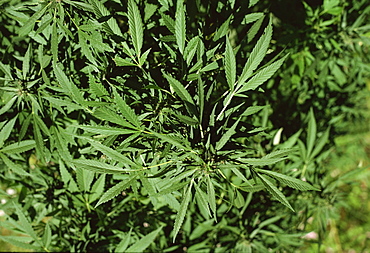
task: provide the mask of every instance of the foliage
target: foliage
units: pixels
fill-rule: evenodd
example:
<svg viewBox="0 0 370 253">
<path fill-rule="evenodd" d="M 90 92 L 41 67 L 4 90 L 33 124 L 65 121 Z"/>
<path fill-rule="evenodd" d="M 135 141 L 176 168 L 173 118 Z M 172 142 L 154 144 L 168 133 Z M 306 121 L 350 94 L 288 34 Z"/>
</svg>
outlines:
<svg viewBox="0 0 370 253">
<path fill-rule="evenodd" d="M 322 163 L 331 151 L 326 149 L 333 135 L 339 130 L 333 125 L 342 118 L 334 118 L 327 124 L 325 120 L 344 111 L 350 116 L 363 116 L 348 98 L 358 92 L 366 79 L 368 40 L 367 27 L 363 26 L 369 7 L 355 21 L 327 41 L 328 26 L 340 26 L 344 21 L 333 17 L 340 13 L 350 19 L 366 2 L 355 4 L 352 9 L 338 1 L 326 1 L 316 9 L 305 4 L 307 26 L 320 32 L 301 43 L 289 44 L 285 50 L 273 38 L 273 24 L 278 18 L 269 14 L 263 1 L 218 1 L 210 4 L 197 1 L 105 1 L 91 0 L 78 2 L 69 0 L 31 1 L 1 0 L 0 20 L 3 24 L 0 54 L 0 107 L 0 167 L 3 186 L 17 188 L 18 195 L 9 199 L 1 208 L 8 214 L 2 226 L 23 236 L 0 236 L 2 240 L 23 248 L 36 251 L 109 251 L 126 252 L 184 250 L 265 252 L 270 249 L 277 252 L 300 247 L 308 218 L 314 216 L 319 228 L 320 244 L 325 233 L 326 207 L 335 203 L 335 186 L 325 181 L 326 172 Z M 348 50 L 347 45 L 336 43 L 338 35 L 358 43 L 359 35 L 364 35 L 363 45 Z M 358 67 L 355 73 L 341 69 L 348 62 Z M 287 100 L 299 106 L 286 110 L 279 109 Z M 288 126 L 275 123 L 278 117 L 294 127 L 281 133 Z M 326 48 L 319 48 L 324 57 L 314 51 L 321 41 Z M 350 104 L 341 105 L 342 98 Z M 0 194 L 10 198 L 3 190 Z"/>
</svg>

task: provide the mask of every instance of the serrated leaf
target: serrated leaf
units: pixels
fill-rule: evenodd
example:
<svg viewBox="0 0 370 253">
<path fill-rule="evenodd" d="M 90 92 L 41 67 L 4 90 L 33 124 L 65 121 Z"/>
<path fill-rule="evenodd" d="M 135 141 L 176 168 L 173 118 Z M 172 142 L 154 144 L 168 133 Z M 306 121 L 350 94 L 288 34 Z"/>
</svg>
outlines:
<svg viewBox="0 0 370 253">
<path fill-rule="evenodd" d="M 251 76 L 253 72 L 258 66 L 262 61 L 265 56 L 272 37 L 272 20 L 271 18 L 269 23 L 265 29 L 263 34 L 259 39 L 253 49 L 244 67 L 241 75 L 240 76 L 238 81 L 239 85 L 241 85 Z"/>
<path fill-rule="evenodd" d="M 104 193 L 102 197 L 100 198 L 98 202 L 95 206 L 95 208 L 104 203 L 112 199 L 118 195 L 122 193 L 122 191 L 129 187 L 133 182 L 136 178 L 136 175 L 131 175 L 131 176 L 112 187 Z"/>
<path fill-rule="evenodd" d="M 127 164 L 132 167 L 139 169 L 142 169 L 142 167 L 138 165 L 122 154 L 115 150 L 109 147 L 98 142 L 94 141 L 90 139 L 87 139 L 92 146 L 96 149 L 100 151 L 104 154 L 111 158 L 112 160 L 126 164 Z"/>
<path fill-rule="evenodd" d="M 185 49 L 184 54 L 184 58 L 186 61 L 188 65 L 189 65 L 194 57 L 195 53 L 196 52 L 199 40 L 199 38 L 200 37 L 196 36 L 189 41 Z"/>
<path fill-rule="evenodd" d="M 139 132 L 136 130 L 132 130 L 114 127 L 104 126 L 84 126 L 78 125 L 80 126 L 75 126 L 88 132 L 90 132 L 96 134 L 106 135 L 110 136 L 111 135 L 120 135 L 133 134 Z"/>
<path fill-rule="evenodd" d="M 174 243 L 176 238 L 176 237 L 181 227 L 185 217 L 187 210 L 187 208 L 190 202 L 192 194 L 191 190 L 192 190 L 193 179 L 192 179 L 183 197 L 183 199 L 180 205 L 180 208 L 176 216 L 175 221 L 173 232 L 174 232 L 173 241 Z"/>
<path fill-rule="evenodd" d="M 225 61 L 225 70 L 227 82 L 230 90 L 234 90 L 234 86 L 236 78 L 236 61 L 234 53 L 228 37 L 226 37 L 226 42 Z"/>
<path fill-rule="evenodd" d="M 15 96 L 9 100 L 0 110 L 0 115 L 4 114 L 6 112 L 12 107 L 14 103 L 17 99 L 17 96 Z"/>
<path fill-rule="evenodd" d="M 240 117 L 233 125 L 233 126 L 228 129 L 225 134 L 223 134 L 221 138 L 216 144 L 216 150 L 221 150 L 224 146 L 236 132 L 235 130 L 240 120 Z"/>
<path fill-rule="evenodd" d="M 100 176 L 95 182 L 92 186 L 91 189 L 91 194 L 89 197 L 89 203 L 91 203 L 96 200 L 102 195 L 104 191 L 105 181 L 106 174 L 101 174 Z"/>
<path fill-rule="evenodd" d="M 177 0 L 177 6 L 175 20 L 175 35 L 177 44 L 180 52 L 181 52 L 182 55 L 184 52 L 186 37 L 186 25 L 185 12 L 183 0 L 179 0 L 178 2 Z"/>
<path fill-rule="evenodd" d="M 308 183 L 304 181 L 294 178 L 290 176 L 284 175 L 280 173 L 275 172 L 261 169 L 257 169 L 256 171 L 268 175 L 273 178 L 283 183 L 292 188 L 302 191 L 315 190 L 319 190 Z"/>
<path fill-rule="evenodd" d="M 281 191 L 279 191 L 277 187 L 269 180 L 269 178 L 261 174 L 257 173 L 257 175 L 258 177 L 265 186 L 269 193 L 273 196 L 280 202 L 287 207 L 292 211 L 295 212 L 291 205 L 290 205 L 288 201 Z"/>
<path fill-rule="evenodd" d="M 237 159 L 241 162 L 254 166 L 262 166 L 271 165 L 284 160 L 288 158 L 287 157 L 283 157 L 271 158 L 261 157 L 263 158 L 243 158 Z"/>
<path fill-rule="evenodd" d="M 127 234 L 125 233 L 124 237 L 121 241 L 117 246 L 115 250 L 113 251 L 117 253 L 123 252 L 126 252 L 126 250 L 130 242 L 132 230 L 132 226 Z"/>
<path fill-rule="evenodd" d="M 131 246 L 128 248 L 126 252 L 142 252 L 146 250 L 149 246 L 150 244 L 154 242 L 155 239 L 159 233 L 162 229 L 162 227 L 161 227 L 154 231 L 153 231 L 136 242 Z"/>
<path fill-rule="evenodd" d="M 177 80 L 171 76 L 167 74 L 164 74 L 165 78 L 166 78 L 170 85 L 174 90 L 177 95 L 185 102 L 185 105 L 190 115 L 194 115 L 195 105 L 192 97 L 183 85 Z"/>
<path fill-rule="evenodd" d="M 13 237 L 11 236 L 4 236 L 0 235 L 0 239 L 4 241 L 20 248 L 26 249 L 33 250 L 36 252 L 40 252 L 42 251 L 40 246 L 37 246 L 27 243 L 17 240 L 13 239 Z"/>
<path fill-rule="evenodd" d="M 239 116 L 247 116 L 252 115 L 260 111 L 266 107 L 267 106 L 250 106 Z"/>
<path fill-rule="evenodd" d="M 146 61 L 149 54 L 151 50 L 151 48 L 150 48 L 147 50 L 140 56 L 139 63 L 140 66 L 143 66 L 145 62 Z"/>
<path fill-rule="evenodd" d="M 201 210 L 205 210 L 207 214 L 202 216 L 207 219 L 210 217 L 212 217 L 212 214 L 209 208 L 208 202 L 208 198 L 201 188 L 196 184 L 195 185 L 196 192 L 195 195 L 196 202 L 199 207 L 199 209 L 203 215 L 203 211 Z"/>
<path fill-rule="evenodd" d="M 27 219 L 25 215 L 19 206 L 15 203 L 13 203 L 14 208 L 15 207 L 18 218 L 20 223 L 21 223 L 23 231 L 28 235 L 32 237 L 40 246 L 42 246 L 39 241 L 38 237 L 31 224 Z"/>
<path fill-rule="evenodd" d="M 207 180 L 207 188 L 208 202 L 211 210 L 212 210 L 215 221 L 217 220 L 216 211 L 216 198 L 214 186 L 212 181 L 209 175 L 206 176 Z"/>
<path fill-rule="evenodd" d="M 165 14 L 161 12 L 160 11 L 161 18 L 163 21 L 168 30 L 173 34 L 175 34 L 175 22 L 170 16 Z"/>
<path fill-rule="evenodd" d="M 134 0 L 129 0 L 128 3 L 128 21 L 130 32 L 130 36 L 131 36 L 136 53 L 137 57 L 140 58 L 142 45 L 143 45 L 143 26 L 141 16 L 138 8 Z"/>
<path fill-rule="evenodd" d="M 323 135 L 320 138 L 317 142 L 314 149 L 311 154 L 309 158 L 310 160 L 314 158 L 315 156 L 319 154 L 327 142 L 329 138 L 329 129 L 327 129 Z"/>
<path fill-rule="evenodd" d="M 99 82 L 97 82 L 95 78 L 91 75 L 89 75 L 89 85 L 91 93 L 92 93 L 98 97 L 107 96 L 109 96 L 109 94 L 108 92 L 103 85 Z"/>
<path fill-rule="evenodd" d="M 181 121 L 186 124 L 191 125 L 197 125 L 199 124 L 198 120 L 192 118 L 188 116 L 179 114 L 177 113 L 171 113 L 175 116 Z"/>
<path fill-rule="evenodd" d="M 111 174 L 121 174 L 126 173 L 133 170 L 128 170 L 121 167 L 115 166 L 105 163 L 93 160 L 81 159 L 76 159 L 71 161 L 72 164 L 78 167 L 80 167 L 84 169 L 98 173 Z"/>
<path fill-rule="evenodd" d="M 20 164 L 17 164 L 12 161 L 6 156 L 4 154 L 0 153 L 0 157 L 2 162 L 10 169 L 15 173 L 22 176 L 32 176 L 28 172 L 24 170 Z"/>
<path fill-rule="evenodd" d="M 107 121 L 123 126 L 123 127 L 132 128 L 132 125 L 130 124 L 115 112 L 110 108 L 106 107 L 99 107 L 93 112 L 93 116 L 97 117 L 99 119 Z"/>
<path fill-rule="evenodd" d="M 79 166 L 77 166 L 76 171 L 76 177 L 79 188 L 81 192 L 86 192 L 90 191 L 90 187 L 93 179 L 94 177 L 94 172 L 87 170 L 84 169 Z"/>
<path fill-rule="evenodd" d="M 236 196 L 234 200 L 234 204 L 236 208 L 240 208 L 244 206 L 245 202 L 245 200 L 242 194 L 237 190 L 236 191 Z"/>
<path fill-rule="evenodd" d="M 165 188 L 160 190 L 159 192 L 154 195 L 154 197 L 159 196 L 161 196 L 172 193 L 184 188 L 184 186 L 188 184 L 188 182 L 181 182 L 183 183 L 174 182 L 173 184 L 168 187 Z"/>
<path fill-rule="evenodd" d="M 15 123 L 17 119 L 17 116 L 15 116 L 15 117 L 7 122 L 3 127 L 0 132 L 0 147 L 2 147 L 4 143 L 8 138 L 10 135 L 12 130 L 13 130 Z"/>
<path fill-rule="evenodd" d="M 30 65 L 31 49 L 31 45 L 29 45 L 23 59 L 22 66 L 22 70 L 23 80 L 27 80 L 27 77 L 30 69 Z"/>
<path fill-rule="evenodd" d="M 57 62 L 58 60 L 58 51 L 59 53 L 58 46 L 59 40 L 58 36 L 57 27 L 56 28 L 57 23 L 55 22 L 52 23 L 51 41 L 51 50 L 52 54 L 53 62 Z"/>
<path fill-rule="evenodd" d="M 98 20 L 99 19 L 105 17 L 111 17 L 103 23 L 103 27 L 105 31 L 112 35 L 117 35 L 121 37 L 123 36 L 121 31 L 118 25 L 116 20 L 113 18 L 108 10 L 104 5 L 103 2 L 96 0 L 88 0 L 91 5 L 95 14 L 96 14 Z"/>
<path fill-rule="evenodd" d="M 184 146 L 184 145 L 180 143 L 175 139 L 171 137 L 169 136 L 171 135 L 166 135 L 153 132 L 152 133 L 152 134 L 161 139 L 171 144 L 172 144 L 177 147 L 184 150 L 190 150 L 189 148 Z"/>
<path fill-rule="evenodd" d="M 23 141 L 11 144 L 0 149 L 0 153 L 1 152 L 9 154 L 15 154 L 20 153 L 33 149 L 35 146 L 35 141 L 33 140 L 25 140 Z"/>
<path fill-rule="evenodd" d="M 118 56 L 117 56 L 113 59 L 116 64 L 116 66 L 137 66 L 137 64 L 131 62 L 131 59 L 124 59 Z"/>
<path fill-rule="evenodd" d="M 114 101 L 115 101 L 118 108 L 122 114 L 123 117 L 130 123 L 134 126 L 140 129 L 141 123 L 138 117 L 135 113 L 133 109 L 126 104 L 126 103 L 120 96 L 115 89 L 113 89 Z"/>
<path fill-rule="evenodd" d="M 254 90 L 266 81 L 271 78 L 274 74 L 280 67 L 288 55 L 287 55 L 282 58 L 283 59 L 278 60 L 273 63 L 262 69 L 255 75 L 245 84 L 237 92 L 239 93 L 244 92 L 250 90 Z"/>
<path fill-rule="evenodd" d="M 48 222 L 47 222 L 45 226 L 44 233 L 42 239 L 44 247 L 44 248 L 48 249 L 50 245 L 52 237 L 52 234 L 50 226 Z"/>
<path fill-rule="evenodd" d="M 213 41 L 217 41 L 218 40 L 226 35 L 229 29 L 230 22 L 233 16 L 234 15 L 230 15 L 228 19 L 218 28 L 213 38 Z"/>
<path fill-rule="evenodd" d="M 265 187 L 263 184 L 260 184 L 252 185 L 251 186 L 250 181 L 248 185 L 243 184 L 245 185 L 239 185 L 238 188 L 246 192 L 251 192 L 251 193 L 260 191 L 266 188 Z"/>
</svg>

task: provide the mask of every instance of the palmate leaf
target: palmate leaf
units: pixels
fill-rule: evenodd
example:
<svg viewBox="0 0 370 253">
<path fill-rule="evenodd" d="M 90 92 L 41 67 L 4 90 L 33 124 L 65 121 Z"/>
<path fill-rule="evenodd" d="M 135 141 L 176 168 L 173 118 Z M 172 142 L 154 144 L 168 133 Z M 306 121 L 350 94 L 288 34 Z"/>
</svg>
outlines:
<svg viewBox="0 0 370 253">
<path fill-rule="evenodd" d="M 89 203 L 91 203 L 96 200 L 103 194 L 104 190 L 106 174 L 101 174 L 100 176 L 95 182 L 92 186 L 91 189 L 91 193 L 92 193 L 89 197 Z"/>
<path fill-rule="evenodd" d="M 99 107 L 93 112 L 93 116 L 94 116 L 99 119 L 117 124 L 121 126 L 129 128 L 133 128 L 133 126 L 124 119 L 114 111 L 114 109 L 110 107 Z M 134 128 L 135 130 L 137 129 L 135 128 Z"/>
<path fill-rule="evenodd" d="M 90 191 L 90 187 L 92 182 L 94 178 L 94 172 L 87 170 L 84 169 L 80 167 L 77 167 L 76 170 L 76 177 L 77 181 L 80 191 L 84 192 L 85 191 Z"/>
<path fill-rule="evenodd" d="M 195 179 L 192 179 L 183 197 L 183 199 L 180 205 L 180 208 L 177 214 L 175 219 L 174 230 L 173 242 L 175 242 L 176 237 L 181 227 L 185 217 L 187 210 L 187 208 L 190 202 L 192 194 L 192 188 L 193 180 Z"/>
<path fill-rule="evenodd" d="M 135 2 L 135 0 L 129 0 L 128 3 L 128 21 L 130 32 L 130 36 L 131 36 L 136 53 L 137 57 L 140 58 L 142 45 L 143 45 L 143 26 L 142 21 L 139 10 Z"/>
<path fill-rule="evenodd" d="M 138 128 L 140 128 L 141 123 L 138 117 L 135 113 L 133 109 L 126 104 L 126 103 L 120 96 L 115 89 L 113 89 L 114 101 L 115 101 L 118 108 L 121 112 L 123 117 L 130 123 L 134 126 Z"/>
<path fill-rule="evenodd" d="M 216 33 L 213 38 L 213 41 L 217 41 L 218 40 L 226 35 L 227 35 L 227 33 L 229 29 L 230 22 L 233 17 L 232 13 L 227 20 L 217 29 Z"/>
<path fill-rule="evenodd" d="M 39 246 L 36 246 L 29 243 L 27 243 L 14 239 L 14 237 L 12 236 L 6 236 L 0 235 L 0 239 L 8 243 L 18 247 L 20 248 L 32 250 L 36 252 L 41 252 L 42 250 L 43 249 Z M 20 236 L 20 238 L 24 238 L 24 236 Z"/>
<path fill-rule="evenodd" d="M 279 191 L 277 187 L 272 183 L 268 177 L 258 173 L 256 173 L 258 177 L 264 185 L 269 193 L 273 196 L 280 202 L 284 205 L 288 207 L 290 210 L 294 212 L 294 210 L 286 198 L 281 191 Z"/>
<path fill-rule="evenodd" d="M 127 249 L 126 252 L 142 252 L 146 250 L 149 246 L 150 244 L 154 242 L 155 239 L 159 233 L 162 229 L 162 226 L 157 229 L 153 231 L 136 242 Z"/>
<path fill-rule="evenodd" d="M 273 76 L 273 75 L 280 67 L 288 55 L 285 56 L 279 60 L 278 60 L 273 63 L 262 69 L 255 75 L 246 83 L 238 90 L 238 93 L 244 92 L 250 90 L 254 90 L 266 81 Z"/>
<path fill-rule="evenodd" d="M 225 70 L 227 82 L 230 90 L 234 90 L 234 86 L 236 78 L 236 61 L 234 53 L 228 37 L 226 37 L 226 42 L 225 61 Z"/>
<path fill-rule="evenodd" d="M 301 191 L 314 190 L 319 191 L 319 190 L 308 183 L 304 181 L 294 178 L 290 176 L 284 175 L 280 173 L 275 172 L 261 169 L 256 169 L 257 172 L 263 173 L 283 183 L 292 188 L 297 189 Z"/>
<path fill-rule="evenodd" d="M 175 35 L 177 44 L 180 52 L 181 52 L 182 55 L 184 52 L 186 37 L 186 25 L 185 12 L 183 0 L 179 0 L 178 2 L 177 0 L 177 6 L 175 20 Z"/>
<path fill-rule="evenodd" d="M 137 176 L 135 175 L 131 175 L 126 179 L 117 184 L 105 192 L 99 200 L 97 204 L 96 203 L 95 208 L 104 203 L 112 199 L 122 192 L 124 190 L 128 188 L 135 180 Z"/>
</svg>

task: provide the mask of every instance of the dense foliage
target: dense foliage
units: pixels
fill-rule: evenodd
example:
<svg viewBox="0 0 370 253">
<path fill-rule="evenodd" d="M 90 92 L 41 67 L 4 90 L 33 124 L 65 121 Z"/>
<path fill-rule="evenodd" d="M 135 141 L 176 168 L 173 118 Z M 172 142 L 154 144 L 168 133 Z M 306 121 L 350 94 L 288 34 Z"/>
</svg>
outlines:
<svg viewBox="0 0 370 253">
<path fill-rule="evenodd" d="M 336 187 L 364 169 L 338 175 L 335 179 L 327 175 L 325 161 L 338 134 L 347 131 L 349 120 L 366 118 L 366 109 L 360 101 L 370 77 L 369 64 L 370 28 L 366 23 L 370 10 L 364 0 L 353 3 L 337 0 L 326 0 L 322 3 L 302 2 L 292 5 L 287 1 L 171 1 L 129 1 L 69 0 L 35 1 L 4 0 L 0 2 L 0 79 L 0 166 L 2 187 L 17 189 L 16 196 L 0 190 L 0 195 L 8 200 L 0 206 L 7 215 L 1 226 L 22 235 L 0 237 L 4 241 L 35 251 L 65 251 L 170 252 L 174 250 L 212 252 L 278 252 L 291 251 L 302 246 L 305 234 L 313 230 L 317 233 L 316 243 L 320 246 L 326 232 L 327 220 L 337 214 L 338 198 Z M 287 5 L 300 11 L 290 11 Z"/>
</svg>

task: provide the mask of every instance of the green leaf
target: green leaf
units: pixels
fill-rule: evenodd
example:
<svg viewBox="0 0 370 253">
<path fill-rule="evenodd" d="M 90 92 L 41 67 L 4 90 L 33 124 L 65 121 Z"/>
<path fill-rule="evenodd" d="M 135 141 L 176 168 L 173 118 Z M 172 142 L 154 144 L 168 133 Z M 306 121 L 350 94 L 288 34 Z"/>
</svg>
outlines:
<svg viewBox="0 0 370 253">
<path fill-rule="evenodd" d="M 234 86 L 236 78 L 236 61 L 234 53 L 228 37 L 226 37 L 226 42 L 225 61 L 225 70 L 227 82 L 230 90 L 234 90 Z"/>
<path fill-rule="evenodd" d="M 90 171 L 91 170 L 86 170 L 80 167 L 77 167 L 76 170 L 76 177 L 79 188 L 81 192 L 86 192 L 90 191 L 90 187 L 93 179 L 94 177 L 94 172 Z"/>
<path fill-rule="evenodd" d="M 180 143 L 175 139 L 170 137 L 170 135 L 166 135 L 153 132 L 152 133 L 152 134 L 161 139 L 167 142 L 172 144 L 177 147 L 184 150 L 188 150 L 189 152 L 190 148 L 186 147 L 182 144 Z"/>
<path fill-rule="evenodd" d="M 231 18 L 232 20 L 233 16 L 232 13 L 227 20 L 218 28 L 213 38 L 213 42 L 214 40 L 215 42 L 226 35 L 229 29 Z"/>
<path fill-rule="evenodd" d="M 107 9 L 103 4 L 103 2 L 96 0 L 89 0 L 89 2 L 93 8 L 94 13 L 96 14 L 98 20 L 99 19 L 105 17 L 110 17 L 109 19 L 104 22 L 103 27 L 105 31 L 112 35 L 117 35 L 121 37 L 123 37 L 123 35 L 118 25 L 116 20 L 112 17 L 110 13 Z"/>
<path fill-rule="evenodd" d="M 97 96 L 97 97 L 108 96 L 109 96 L 109 94 L 108 92 L 102 84 L 103 83 L 97 82 L 97 81 L 94 76 L 90 75 L 89 76 L 89 85 L 91 93 Z"/>
<path fill-rule="evenodd" d="M 189 66 L 194 56 L 197 49 L 198 44 L 199 40 L 199 36 L 196 36 L 192 38 L 187 45 L 184 52 L 184 58 Z"/>
<path fill-rule="evenodd" d="M 256 169 L 257 172 L 263 173 L 283 183 L 292 188 L 302 191 L 315 190 L 317 191 L 320 190 L 312 186 L 308 183 L 304 181 L 300 180 L 290 176 L 284 175 L 280 173 L 275 172 L 261 169 Z"/>
<path fill-rule="evenodd" d="M 118 56 L 117 56 L 113 59 L 116 64 L 116 66 L 137 66 L 137 64 L 133 63 L 132 63 L 131 59 L 124 59 Z"/>
<path fill-rule="evenodd" d="M 18 33 L 20 37 L 22 37 L 29 34 L 33 28 L 38 19 L 40 19 L 49 7 L 53 2 L 49 2 L 49 3 L 41 8 L 30 17 L 24 25 L 20 28 Z"/>
<path fill-rule="evenodd" d="M 34 250 L 36 252 L 41 252 L 41 248 L 40 246 L 36 246 L 31 244 L 22 242 L 14 239 L 13 238 L 12 236 L 4 236 L 0 235 L 0 239 L 4 241 L 17 247 L 25 249 Z"/>
<path fill-rule="evenodd" d="M 240 208 L 244 206 L 245 202 L 245 200 L 243 196 L 240 192 L 241 191 L 236 190 L 236 196 L 234 200 L 234 204 L 236 208 Z"/>
<path fill-rule="evenodd" d="M 192 194 L 191 190 L 192 190 L 193 179 L 192 179 L 184 195 L 182 202 L 181 202 L 179 211 L 176 216 L 175 220 L 174 229 L 173 243 L 174 243 L 177 235 L 184 220 L 187 210 L 187 208 L 190 202 Z"/>
<path fill-rule="evenodd" d="M 130 124 L 120 116 L 114 111 L 113 112 L 113 108 L 105 107 L 99 107 L 93 112 L 93 116 L 97 117 L 97 118 L 102 120 L 107 121 L 123 126 L 123 127 L 132 128 L 132 125 Z"/>
<path fill-rule="evenodd" d="M 163 21 L 168 30 L 173 34 L 175 34 L 175 22 L 170 16 L 165 14 L 161 12 L 160 11 L 161 18 Z"/>
<path fill-rule="evenodd" d="M 136 133 L 139 131 L 135 130 L 132 130 L 114 127 L 104 126 L 84 126 L 78 125 L 80 126 L 75 126 L 77 127 L 91 133 L 105 135 L 109 136 L 112 135 L 123 135 Z"/>
<path fill-rule="evenodd" d="M 81 159 L 76 159 L 71 161 L 71 163 L 78 167 L 91 171 L 98 173 L 111 174 L 121 174 L 126 173 L 133 170 L 122 169 L 124 168 L 116 166 L 115 166 L 105 163 L 93 160 Z"/>
<path fill-rule="evenodd" d="M 118 108 L 122 114 L 123 117 L 130 123 L 134 126 L 140 129 L 141 123 L 138 117 L 135 113 L 133 109 L 129 106 L 126 103 L 120 96 L 114 88 L 113 90 L 114 100 L 116 103 Z"/>
<path fill-rule="evenodd" d="M 51 42 L 51 50 L 52 54 L 53 62 L 57 62 L 58 60 L 58 51 L 59 53 L 58 46 L 59 40 L 58 36 L 57 27 L 57 22 L 53 22 L 52 25 Z"/>
<path fill-rule="evenodd" d="M 119 243 L 114 251 L 114 252 L 118 253 L 122 252 L 126 252 L 126 250 L 130 242 L 132 230 L 133 228 L 131 227 L 129 232 L 126 235 L 126 232 L 123 238 L 120 243 Z"/>
<path fill-rule="evenodd" d="M 33 140 L 25 140 L 20 142 L 14 143 L 0 149 L 0 153 L 1 152 L 9 154 L 15 154 L 20 153 L 33 149 L 35 146 L 35 141 Z"/>
<path fill-rule="evenodd" d="M 307 148 L 307 158 L 311 157 L 311 153 L 313 149 L 316 139 L 317 129 L 316 122 L 313 110 L 311 107 L 309 114 L 309 118 L 308 127 L 306 146 Z"/>
<path fill-rule="evenodd" d="M 262 61 L 265 56 L 272 37 L 272 19 L 270 19 L 269 23 L 265 29 L 263 34 L 259 39 L 253 49 L 244 67 L 241 75 L 240 76 L 238 81 L 239 85 L 241 85 L 251 76 L 253 72 L 258 66 Z"/>
<path fill-rule="evenodd" d="M 136 178 L 136 175 L 131 175 L 131 176 L 117 184 L 105 192 L 98 202 L 95 206 L 95 208 L 104 203 L 112 199 L 118 195 L 122 193 L 122 191 L 128 188 L 133 182 Z"/>
<path fill-rule="evenodd" d="M 189 114 L 193 115 L 194 113 L 194 111 L 195 105 L 192 97 L 186 89 L 179 81 L 175 79 L 171 76 L 166 74 L 164 74 L 165 77 L 178 96 L 184 101 L 189 113 Z"/>
<path fill-rule="evenodd" d="M 0 132 L 0 147 L 2 147 L 4 143 L 8 138 L 10 135 L 12 130 L 13 130 L 15 123 L 17 119 L 17 116 L 15 116 L 15 117 L 7 122 L 3 127 Z"/>
<path fill-rule="evenodd" d="M 271 182 L 269 178 L 261 174 L 257 173 L 258 178 L 260 178 L 262 182 L 270 194 L 272 195 L 280 202 L 284 205 L 288 207 L 290 210 L 294 212 L 294 210 L 286 198 L 281 191 L 279 191 L 275 185 Z"/>
<path fill-rule="evenodd" d="M 175 21 L 175 35 L 177 44 L 180 52 L 181 52 L 182 55 L 184 52 L 186 37 L 186 25 L 185 12 L 183 0 L 179 0 L 178 2 L 177 0 L 177 5 Z"/>
<path fill-rule="evenodd" d="M 140 58 L 142 45 L 143 45 L 143 28 L 142 21 L 139 10 L 134 0 L 129 0 L 128 3 L 128 21 L 130 32 L 130 36 L 131 36 L 136 53 L 137 57 Z"/>
<path fill-rule="evenodd" d="M 267 106 L 250 106 L 239 116 L 247 116 L 252 115 L 258 112 L 266 107 Z"/>
<path fill-rule="evenodd" d="M 18 218 L 24 232 L 28 235 L 32 237 L 35 241 L 36 242 L 40 244 L 40 246 L 42 246 L 40 242 L 39 241 L 38 237 L 31 224 L 27 219 L 25 215 L 17 203 L 13 203 L 14 208 L 15 207 Z"/>
<path fill-rule="evenodd" d="M 329 138 L 329 129 L 327 129 L 323 135 L 320 138 L 317 142 L 314 149 L 311 154 L 309 158 L 309 160 L 313 159 L 315 156 L 319 154 L 327 142 Z"/>
<path fill-rule="evenodd" d="M 103 194 L 104 190 L 106 174 L 101 174 L 100 176 L 95 182 L 92 186 L 91 189 L 91 193 L 92 193 L 89 197 L 89 203 L 91 203 L 99 198 Z"/>
<path fill-rule="evenodd" d="M 223 134 L 221 138 L 216 144 L 216 150 L 221 150 L 224 146 L 236 132 L 235 130 L 240 120 L 240 117 L 233 125 L 232 127 L 227 130 L 225 134 Z"/>
<path fill-rule="evenodd" d="M 128 252 L 142 252 L 146 250 L 150 245 L 150 244 L 154 242 L 155 238 L 156 238 L 160 231 L 162 231 L 162 226 L 157 229 L 158 230 L 153 231 L 136 242 L 125 251 Z"/>
<path fill-rule="evenodd" d="M 207 215 L 204 215 L 204 217 L 208 219 L 210 217 L 212 217 L 212 214 L 209 208 L 207 195 L 206 195 L 200 187 L 196 184 L 195 185 L 196 192 L 195 195 L 196 201 L 198 205 L 200 210 L 204 209 L 205 210 L 206 210 Z"/>
<path fill-rule="evenodd" d="M 208 202 L 211 210 L 212 210 L 215 221 L 217 220 L 216 211 L 217 211 L 216 206 L 216 198 L 214 186 L 212 181 L 208 173 L 206 177 L 207 179 L 207 188 Z"/>
<path fill-rule="evenodd" d="M 45 226 L 44 233 L 42 238 L 43 244 L 45 249 L 48 249 L 50 245 L 52 237 L 52 233 L 49 223 L 47 222 Z"/>
<path fill-rule="evenodd" d="M 142 167 L 138 165 L 122 154 L 115 150 L 109 147 L 98 142 L 94 141 L 90 139 L 87 139 L 92 146 L 96 149 L 100 151 L 104 154 L 106 155 L 113 160 L 119 162 L 126 164 L 134 168 L 138 169 L 142 169 Z"/>
<path fill-rule="evenodd" d="M 23 80 L 27 80 L 27 78 L 30 68 L 31 49 L 31 45 L 29 44 L 22 63 L 22 70 Z"/>
<path fill-rule="evenodd" d="M 186 124 L 191 125 L 197 125 L 199 124 L 198 120 L 192 118 L 188 116 L 179 114 L 177 113 L 173 112 L 171 113 L 175 116 L 181 121 Z"/>
<path fill-rule="evenodd" d="M 254 90 L 266 81 L 273 76 L 273 75 L 280 67 L 288 55 L 286 55 L 281 59 L 273 63 L 262 69 L 255 75 L 245 84 L 236 92 L 239 93 L 244 92 L 250 90 Z"/>
<path fill-rule="evenodd" d="M 17 96 L 15 96 L 9 100 L 0 110 L 0 115 L 4 114 L 6 112 L 12 107 L 14 103 L 17 99 Z"/>
</svg>

